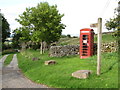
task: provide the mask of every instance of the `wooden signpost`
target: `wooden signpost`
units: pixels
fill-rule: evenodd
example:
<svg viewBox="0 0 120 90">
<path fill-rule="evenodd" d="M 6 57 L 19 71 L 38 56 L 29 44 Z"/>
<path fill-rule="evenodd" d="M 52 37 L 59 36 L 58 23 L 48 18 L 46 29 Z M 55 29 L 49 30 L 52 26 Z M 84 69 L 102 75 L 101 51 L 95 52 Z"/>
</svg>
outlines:
<svg viewBox="0 0 120 90">
<path fill-rule="evenodd" d="M 97 30 L 98 33 L 97 44 L 97 75 L 100 75 L 101 71 L 101 48 L 102 34 L 102 18 L 98 18 L 98 23 L 91 24 L 90 27 L 97 28 L 98 28 L 98 32 Z"/>
<path fill-rule="evenodd" d="M 102 18 L 98 18 L 98 43 L 97 56 L 97 75 L 100 75 L 101 71 L 101 48 L 102 34 Z"/>
<path fill-rule="evenodd" d="M 94 23 L 89 25 L 91 26 L 89 27 L 97 28 L 98 27 L 98 23 Z"/>
</svg>

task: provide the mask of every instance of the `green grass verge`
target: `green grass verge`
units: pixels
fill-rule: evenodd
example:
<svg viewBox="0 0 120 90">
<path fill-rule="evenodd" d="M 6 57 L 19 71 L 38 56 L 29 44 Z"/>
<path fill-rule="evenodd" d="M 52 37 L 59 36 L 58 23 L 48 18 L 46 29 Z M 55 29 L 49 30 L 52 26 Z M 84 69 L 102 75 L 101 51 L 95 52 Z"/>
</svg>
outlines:
<svg viewBox="0 0 120 90">
<path fill-rule="evenodd" d="M 81 39 L 77 38 L 71 38 L 73 37 L 70 38 L 66 37 L 64 38 L 60 38 L 60 39 L 57 45 L 79 45 L 79 40 Z M 107 43 L 112 42 L 116 40 L 116 38 L 112 36 L 113 34 L 114 33 L 111 33 L 107 34 L 102 34 L 102 43 Z M 95 35 L 94 38 L 94 43 L 97 43 L 97 35 Z"/>
<path fill-rule="evenodd" d="M 0 59 L 4 56 L 0 55 Z"/>
<path fill-rule="evenodd" d="M 115 41 L 117 39 L 113 36 L 112 35 L 114 34 L 111 33 L 109 34 L 103 34 L 102 37 L 102 43 L 106 43 Z M 94 38 L 94 41 L 96 44 L 97 40 L 97 34 Z"/>
<path fill-rule="evenodd" d="M 55 88 L 117 88 L 118 86 L 118 68 L 117 53 L 106 53 L 102 54 L 102 62 L 101 73 L 103 73 L 99 76 L 96 75 L 96 67 L 97 63 L 96 61 L 97 57 L 95 56 L 85 59 L 80 59 L 79 56 L 73 56 L 57 58 L 53 58 L 48 56 L 48 53 L 46 53 L 42 55 L 39 54 L 39 51 L 29 50 L 26 51 L 18 54 L 17 54 L 19 66 L 24 74 L 26 76 L 30 79 L 38 83 L 44 84 Z M 92 72 L 91 76 L 87 79 L 77 79 L 71 76 L 71 74 L 78 70 L 92 70 Z M 58 61 L 57 62 L 57 64 L 48 66 L 44 65 L 44 61 L 48 60 L 52 60 L 50 59 Z M 41 59 L 37 61 L 32 61 L 33 56 L 34 57 L 38 57 Z"/>
<path fill-rule="evenodd" d="M 4 62 L 4 64 L 5 66 L 9 64 L 10 64 L 10 63 L 12 60 L 14 54 L 12 54 L 8 55 L 8 56 Z"/>
<path fill-rule="evenodd" d="M 79 38 L 71 38 L 65 37 L 67 38 L 61 38 L 58 43 L 57 45 L 79 45 Z"/>
</svg>

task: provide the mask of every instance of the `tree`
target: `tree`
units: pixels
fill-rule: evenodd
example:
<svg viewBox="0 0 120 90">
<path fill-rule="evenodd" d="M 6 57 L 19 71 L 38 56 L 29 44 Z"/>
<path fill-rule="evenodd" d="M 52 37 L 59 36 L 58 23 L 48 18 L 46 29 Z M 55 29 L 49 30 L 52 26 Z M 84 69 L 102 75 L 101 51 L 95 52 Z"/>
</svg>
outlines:
<svg viewBox="0 0 120 90">
<path fill-rule="evenodd" d="M 108 30 L 120 30 L 119 22 L 120 20 L 120 15 L 116 15 L 116 17 L 114 18 L 110 18 L 110 20 L 106 21 L 106 24 L 105 25 Z"/>
<path fill-rule="evenodd" d="M 16 45 L 14 46 L 18 45 L 18 47 L 20 43 L 22 47 L 22 51 L 23 50 L 25 49 L 27 44 L 26 44 L 30 39 L 30 32 L 27 27 L 20 27 L 14 30 L 13 42 L 13 45 Z"/>
<path fill-rule="evenodd" d="M 61 38 L 66 38 L 68 36 L 66 35 L 61 35 Z"/>
<path fill-rule="evenodd" d="M 66 37 L 71 38 L 71 35 L 69 34 L 66 35 L 68 36 Z"/>
<path fill-rule="evenodd" d="M 42 55 L 43 51 L 43 49 L 42 45 L 43 47 L 42 43 L 41 34 L 43 34 L 39 31 L 34 31 L 32 35 L 31 40 L 37 43 L 40 43 L 41 44 L 40 49 L 41 50 L 40 52 Z"/>
<path fill-rule="evenodd" d="M 44 3 L 39 3 L 36 7 L 28 8 L 26 8 L 26 12 L 25 10 L 22 15 L 19 15 L 19 19 L 15 19 L 23 26 L 28 27 L 31 32 L 31 40 L 33 40 L 35 42 L 41 42 L 41 50 L 42 48 L 42 43 L 45 41 L 49 46 L 50 44 L 51 43 L 59 40 L 59 39 L 61 35 L 62 31 L 63 28 L 64 30 L 65 26 L 65 25 L 61 23 L 61 19 L 64 15 L 59 13 L 57 9 L 57 8 L 56 4 L 54 7 L 54 5 L 50 6 L 47 2 L 42 2 Z M 42 49 L 41 52 L 42 54 Z"/>
<path fill-rule="evenodd" d="M 120 36 L 120 0 L 118 3 L 119 7 L 116 9 L 115 10 L 115 17 L 114 18 L 110 18 L 110 20 L 107 20 L 105 25 L 108 30 L 114 30 L 115 32 L 114 36 L 118 36 L 116 37 Z"/>
<path fill-rule="evenodd" d="M 115 17 L 107 21 L 106 24 L 105 24 L 107 29 L 109 30 L 113 29 L 115 32 L 113 35 L 118 38 L 115 39 L 117 39 L 118 45 L 118 52 L 120 55 L 120 0 L 118 3 L 118 7 L 119 8 L 115 9 Z"/>
<path fill-rule="evenodd" d="M 20 40 L 19 42 L 21 36 L 22 38 L 22 35 L 21 34 L 16 32 L 17 29 L 13 31 L 14 34 L 13 35 L 12 46 L 16 48 L 20 48 Z"/>
<path fill-rule="evenodd" d="M 2 42 L 0 44 L 1 48 L 0 46 L 0 51 L 5 49 L 5 47 L 4 43 L 7 37 L 10 37 L 10 31 L 9 24 L 7 20 L 8 19 L 5 19 L 4 15 L 0 13 L 0 29 L 3 29 L 1 30 L 0 31 L 0 38 Z"/>
<path fill-rule="evenodd" d="M 62 15 L 59 13 L 58 12 L 56 4 L 55 6 L 51 6 L 46 2 L 42 3 L 41 3 L 36 6 L 38 7 L 35 7 L 31 8 L 32 12 L 31 16 L 32 20 L 31 18 L 32 25 L 36 26 L 34 28 L 35 31 L 39 31 L 40 32 L 38 36 L 39 39 L 40 37 L 41 45 L 41 50 L 42 48 L 42 42 L 45 42 L 43 41 L 47 42 L 48 45 L 53 42 L 58 41 L 61 35 L 62 29 L 66 28 L 65 27 L 65 25 L 61 23 L 61 19 L 64 15 L 62 13 Z M 38 33 L 33 33 L 36 34 Z"/>
<path fill-rule="evenodd" d="M 2 16 L 0 12 L 0 57 L 2 54 L 2 29 L 1 31 L 2 27 Z"/>
<path fill-rule="evenodd" d="M 10 37 L 10 30 L 9 26 L 10 26 L 7 20 L 8 19 L 5 19 L 4 15 L 0 13 L 0 14 L 2 21 L 2 43 L 4 43 L 6 38 L 9 37 Z"/>
</svg>

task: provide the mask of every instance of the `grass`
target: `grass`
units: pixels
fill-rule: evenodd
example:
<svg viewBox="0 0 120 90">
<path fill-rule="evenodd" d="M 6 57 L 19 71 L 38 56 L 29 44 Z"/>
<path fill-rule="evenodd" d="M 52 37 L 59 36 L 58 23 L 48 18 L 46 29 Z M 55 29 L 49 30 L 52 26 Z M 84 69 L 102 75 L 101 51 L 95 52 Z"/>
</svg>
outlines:
<svg viewBox="0 0 120 90">
<path fill-rule="evenodd" d="M 73 37 L 69 38 L 67 37 L 65 38 L 61 38 L 58 43 L 57 45 L 79 45 L 79 38 L 71 38 Z M 106 43 L 111 42 L 116 40 L 116 38 L 112 36 L 113 34 L 114 33 L 111 33 L 107 34 L 102 34 L 102 43 Z M 94 38 L 94 42 L 97 43 L 97 35 L 95 35 Z"/>
<path fill-rule="evenodd" d="M 112 36 L 114 34 L 111 33 L 109 34 L 102 34 L 102 43 L 105 43 L 112 42 L 116 40 L 116 38 Z M 96 44 L 97 41 L 97 35 L 95 35 L 94 40 Z"/>
<path fill-rule="evenodd" d="M 10 63 L 12 60 L 14 54 L 12 54 L 8 55 L 8 56 L 4 62 L 4 64 L 5 66 L 9 64 L 10 64 Z"/>
<path fill-rule="evenodd" d="M 79 45 L 79 38 L 71 38 L 73 37 L 69 38 L 67 37 L 65 38 L 61 38 L 58 43 L 58 45 Z"/>
<path fill-rule="evenodd" d="M 3 56 L 1 50 L 0 52 L 0 60 Z"/>
<path fill-rule="evenodd" d="M 50 87 L 57 88 L 117 88 L 118 86 L 118 68 L 117 53 L 103 53 L 102 56 L 102 62 L 101 75 L 99 76 L 96 75 L 96 66 L 97 62 L 96 61 L 97 57 L 95 56 L 85 59 L 80 59 L 79 56 L 73 56 L 57 58 L 48 56 L 48 53 L 46 53 L 42 55 L 39 54 L 39 51 L 30 50 L 26 50 L 28 51 L 22 52 L 17 54 L 19 66 L 24 74 L 26 76 L 33 81 L 39 83 L 47 85 Z M 78 70 L 92 70 L 92 72 L 91 76 L 87 79 L 77 79 L 71 76 L 71 74 Z M 57 64 L 48 66 L 44 65 L 44 61 L 48 60 L 52 60 L 50 59 L 58 61 L 57 62 Z M 33 56 L 34 57 L 38 57 L 41 59 L 37 61 L 32 61 Z"/>
<path fill-rule="evenodd" d="M 0 55 L 0 59 L 4 56 Z"/>
</svg>

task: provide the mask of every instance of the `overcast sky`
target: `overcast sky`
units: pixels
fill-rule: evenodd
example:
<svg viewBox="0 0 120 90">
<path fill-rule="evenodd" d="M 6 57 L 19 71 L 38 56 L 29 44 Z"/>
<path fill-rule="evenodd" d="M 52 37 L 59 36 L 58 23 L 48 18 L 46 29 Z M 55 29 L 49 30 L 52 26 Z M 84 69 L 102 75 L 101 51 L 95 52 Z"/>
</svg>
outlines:
<svg viewBox="0 0 120 90">
<path fill-rule="evenodd" d="M 114 9 L 118 6 L 117 4 L 118 0 L 0 0 L 0 7 L 1 11 L 5 16 L 10 25 L 11 30 L 13 30 L 18 27 L 20 26 L 18 22 L 15 21 L 15 18 L 18 18 L 18 15 L 22 14 L 25 10 L 26 7 L 32 7 L 38 5 L 36 4 L 45 1 L 47 1 L 50 5 L 54 5 L 56 4 L 60 13 L 65 15 L 62 19 L 62 23 L 64 23 L 67 27 L 63 30 L 62 34 L 68 35 L 66 34 L 77 35 L 78 37 L 80 30 L 80 29 L 85 28 L 90 28 L 90 24 L 93 23 L 97 23 L 97 19 L 100 17 L 104 18 L 103 19 L 103 32 L 106 32 L 105 25 L 104 27 L 105 19 L 107 19 L 112 18 L 114 15 Z M 96 29 L 94 29 L 95 31 L 96 33 Z"/>
</svg>

